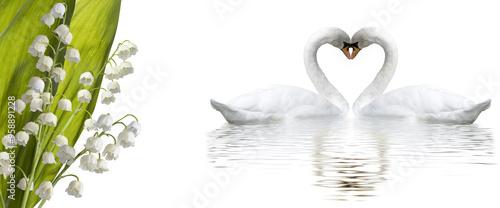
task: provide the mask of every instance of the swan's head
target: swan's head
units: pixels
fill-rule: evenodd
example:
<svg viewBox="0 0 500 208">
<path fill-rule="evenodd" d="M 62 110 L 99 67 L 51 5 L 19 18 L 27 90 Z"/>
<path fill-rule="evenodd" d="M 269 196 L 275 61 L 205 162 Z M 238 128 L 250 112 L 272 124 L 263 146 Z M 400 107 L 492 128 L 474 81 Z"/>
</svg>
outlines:
<svg viewBox="0 0 500 208">
<path fill-rule="evenodd" d="M 361 49 L 365 48 L 374 43 L 379 45 L 385 48 L 392 47 L 391 50 L 392 52 L 397 50 L 394 42 L 390 36 L 382 30 L 378 28 L 371 27 L 367 27 L 359 30 L 354 34 L 350 42 L 350 48 L 352 48 L 351 59 L 355 58 Z"/>
<path fill-rule="evenodd" d="M 327 28 L 323 28 L 319 30 L 311 36 L 306 46 L 306 55 L 308 51 L 314 51 L 318 49 L 322 44 L 329 44 L 335 47 L 340 49 L 345 54 L 347 58 L 351 59 L 351 56 L 349 52 L 350 41 L 350 37 L 346 32 L 341 29 L 334 27 Z"/>
</svg>

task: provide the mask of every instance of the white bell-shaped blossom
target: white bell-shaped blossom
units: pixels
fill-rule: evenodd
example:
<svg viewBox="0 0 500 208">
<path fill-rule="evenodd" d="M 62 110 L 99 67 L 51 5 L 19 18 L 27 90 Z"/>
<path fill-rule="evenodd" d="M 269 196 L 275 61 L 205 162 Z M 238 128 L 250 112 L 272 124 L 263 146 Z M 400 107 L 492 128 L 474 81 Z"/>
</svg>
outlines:
<svg viewBox="0 0 500 208">
<path fill-rule="evenodd" d="M 77 180 L 71 181 L 67 189 L 65 190 L 69 195 L 74 196 L 77 198 L 80 198 L 82 195 L 84 186 L 82 185 L 84 184 Z"/>
<path fill-rule="evenodd" d="M 69 45 L 71 43 L 73 36 L 71 32 L 68 32 L 67 34 L 61 37 L 61 40 L 64 44 Z"/>
<path fill-rule="evenodd" d="M 92 99 L 92 95 L 91 94 L 88 90 L 84 89 L 83 89 L 78 92 L 78 101 L 82 102 L 83 103 L 90 103 L 91 99 Z"/>
<path fill-rule="evenodd" d="M 66 54 L 65 54 L 64 58 L 68 60 L 69 62 L 78 63 L 80 62 L 80 54 L 78 50 L 74 48 L 70 48 L 66 50 Z"/>
<path fill-rule="evenodd" d="M 118 145 L 119 145 L 125 148 L 132 147 L 134 146 L 135 142 L 135 137 L 133 132 L 129 131 L 124 131 L 120 133 L 119 132 L 117 141 Z"/>
<path fill-rule="evenodd" d="M 58 101 L 58 105 L 57 108 L 64 111 L 72 111 L 72 104 L 70 100 L 68 99 L 61 99 Z"/>
<path fill-rule="evenodd" d="M 64 16 L 65 10 L 66 12 L 66 6 L 65 8 L 64 4 L 60 3 L 56 3 L 52 8 L 50 12 L 51 15 L 56 18 L 61 18 L 61 20 Z"/>
<path fill-rule="evenodd" d="M 110 161 L 111 160 L 116 160 L 119 156 L 120 150 L 119 146 L 118 146 L 114 144 L 108 144 L 104 149 L 102 154 L 105 158 L 105 159 Z"/>
<path fill-rule="evenodd" d="M 120 45 L 120 47 L 118 49 L 117 54 L 119 57 L 120 58 L 125 61 L 127 59 L 131 57 L 131 55 L 130 46 L 126 44 L 122 44 L 124 45 Z"/>
<path fill-rule="evenodd" d="M 63 163 L 63 164 L 67 163 L 67 165 L 71 165 L 74 161 L 75 157 L 75 150 L 73 147 L 66 145 L 64 145 L 60 147 L 60 149 L 56 152 L 56 156 L 59 158 L 59 162 Z"/>
<path fill-rule="evenodd" d="M 62 24 L 60 25 L 52 32 L 56 33 L 59 38 L 61 38 L 67 34 L 71 32 L 70 31 L 68 27 L 66 25 Z"/>
<path fill-rule="evenodd" d="M 133 43 L 129 43 L 127 44 L 129 48 L 129 50 L 131 55 L 136 55 L 136 54 L 138 51 L 137 45 Z"/>
<path fill-rule="evenodd" d="M 85 72 L 81 74 L 79 81 L 79 83 L 83 85 L 83 86 L 87 86 L 92 85 L 92 84 L 94 81 L 94 76 L 89 72 Z"/>
<path fill-rule="evenodd" d="M 45 164 L 54 164 L 56 163 L 54 155 L 52 152 L 44 152 L 42 155 L 42 163 Z"/>
<path fill-rule="evenodd" d="M 40 20 L 42 23 L 43 24 L 49 26 L 47 27 L 51 27 L 52 23 L 53 25 L 55 21 L 55 18 L 49 13 L 44 15 L 40 18 Z"/>
<path fill-rule="evenodd" d="M 27 142 L 28 143 L 30 135 L 24 131 L 20 131 L 16 133 L 15 137 L 17 144 L 21 145 L 22 146 L 26 146 Z"/>
<path fill-rule="evenodd" d="M 50 71 L 53 64 L 53 59 L 51 57 L 47 56 L 41 55 L 37 63 L 36 64 L 36 68 L 40 70 L 41 72 L 45 72 Z"/>
<path fill-rule="evenodd" d="M 134 69 L 131 63 L 126 61 L 124 62 L 122 62 L 119 66 L 119 70 L 120 78 L 123 78 L 125 76 L 133 73 Z"/>
<path fill-rule="evenodd" d="M 52 102 L 53 98 L 52 94 L 49 92 L 45 92 L 40 95 L 40 99 L 42 99 L 45 104 L 50 104 Z"/>
<path fill-rule="evenodd" d="M 98 173 L 99 174 L 104 173 L 102 172 L 106 172 L 110 169 L 107 168 L 107 161 L 103 159 L 98 159 L 97 162 L 96 169 L 95 167 L 94 172 Z"/>
<path fill-rule="evenodd" d="M 127 126 L 127 130 L 133 132 L 135 137 L 137 137 L 141 131 L 142 129 L 142 128 L 141 124 L 134 120 L 135 121 L 133 121 L 128 125 Z"/>
<path fill-rule="evenodd" d="M 53 186 L 51 182 L 49 181 L 45 181 L 40 184 L 35 192 L 35 194 L 39 196 L 41 199 L 50 200 L 52 195 L 53 195 Z"/>
<path fill-rule="evenodd" d="M 119 71 L 119 68 L 117 67 L 109 67 L 107 68 L 106 69 L 105 74 L 107 79 L 113 80 L 121 78 Z"/>
<path fill-rule="evenodd" d="M 55 67 L 52 72 L 52 77 L 56 83 L 58 83 L 64 80 L 66 75 L 65 69 L 64 71 L 61 67 Z"/>
<path fill-rule="evenodd" d="M 22 114 L 22 113 L 26 107 L 25 101 L 24 103 L 23 100 L 19 99 L 18 99 L 14 101 L 14 103 L 13 107 L 16 112 L 20 114 Z"/>
<path fill-rule="evenodd" d="M 101 94 L 101 103 L 109 105 L 111 103 L 115 102 L 115 98 L 114 94 L 110 91 L 106 91 Z"/>
<path fill-rule="evenodd" d="M 45 125 L 50 126 L 56 126 L 57 124 L 57 118 L 55 114 L 48 112 L 50 113 L 46 113 L 45 118 L 44 117 L 45 121 L 44 120 Z"/>
<path fill-rule="evenodd" d="M 0 175 L 1 173 L 4 177 L 4 179 L 8 179 L 6 178 L 8 177 L 14 173 L 15 169 L 14 167 L 10 166 L 1 166 L 0 169 Z"/>
<path fill-rule="evenodd" d="M 33 99 L 39 97 L 40 95 L 40 94 L 31 89 L 29 90 L 27 90 L 26 93 L 22 94 L 21 96 L 21 100 L 26 104 L 30 103 Z"/>
<path fill-rule="evenodd" d="M 97 131 L 98 129 L 96 125 L 95 127 L 96 121 L 90 118 L 86 120 L 85 119 L 84 125 L 84 129 L 88 130 L 86 131 L 90 131 L 94 130 Z"/>
<path fill-rule="evenodd" d="M 84 146 L 85 148 L 93 153 L 99 153 L 101 150 L 103 146 L 103 142 L 101 138 L 99 137 L 89 137 L 86 142 Z"/>
<path fill-rule="evenodd" d="M 40 78 L 35 76 L 31 78 L 29 83 L 28 86 L 29 87 L 33 90 L 38 93 L 43 93 L 45 86 L 45 82 Z"/>
<path fill-rule="evenodd" d="M 25 177 L 21 178 L 23 179 L 20 179 L 18 184 L 17 185 L 18 188 L 22 190 L 26 190 L 26 187 L 28 183 L 26 183 L 30 180 Z M 34 185 L 32 181 L 31 186 L 31 190 L 35 189 L 34 188 Z"/>
<path fill-rule="evenodd" d="M 11 149 L 15 147 L 16 147 L 17 143 L 15 136 L 11 134 L 9 134 L 5 135 L 2 139 L 2 143 L 6 150 L 7 149 Z"/>
<path fill-rule="evenodd" d="M 34 98 L 31 102 L 30 107 L 30 111 L 34 112 L 38 111 L 42 111 L 43 106 L 44 102 L 41 98 Z"/>
<path fill-rule="evenodd" d="M 110 130 L 113 123 L 113 121 L 112 117 L 108 114 L 102 114 L 98 119 L 95 125 L 99 128 L 103 130 L 104 131 L 108 131 Z"/>
<path fill-rule="evenodd" d="M 119 93 L 121 92 L 119 83 L 115 81 L 111 81 L 113 82 L 109 82 L 107 85 L 108 92 L 109 91 L 113 93 Z"/>
<path fill-rule="evenodd" d="M 80 165 L 79 167 L 83 170 L 93 171 L 96 169 L 97 163 L 97 159 L 94 155 L 90 154 L 89 154 L 81 157 L 80 161 Z"/>
<path fill-rule="evenodd" d="M 27 132 L 29 134 L 33 135 L 33 133 L 36 134 L 38 134 L 39 126 L 35 122 L 31 122 L 31 121 L 26 124 L 25 125 L 22 129 L 23 130 Z"/>
<path fill-rule="evenodd" d="M 61 147 L 65 145 L 68 145 L 68 140 L 65 136 L 61 135 L 57 135 L 54 139 L 53 144 L 59 147 Z"/>
<path fill-rule="evenodd" d="M 47 125 L 45 121 L 46 121 L 45 116 L 46 118 L 46 113 L 41 113 L 37 118 L 37 120 L 40 120 L 40 124 L 45 125 Z"/>
<path fill-rule="evenodd" d="M 49 42 L 49 39 L 44 35 L 38 35 L 33 42 L 32 45 L 29 46 L 28 51 L 32 56 L 37 57 L 43 56 L 45 52 Z"/>
<path fill-rule="evenodd" d="M 0 152 L 0 166 L 6 166 L 10 165 L 10 161 L 9 154 L 6 152 Z"/>
</svg>

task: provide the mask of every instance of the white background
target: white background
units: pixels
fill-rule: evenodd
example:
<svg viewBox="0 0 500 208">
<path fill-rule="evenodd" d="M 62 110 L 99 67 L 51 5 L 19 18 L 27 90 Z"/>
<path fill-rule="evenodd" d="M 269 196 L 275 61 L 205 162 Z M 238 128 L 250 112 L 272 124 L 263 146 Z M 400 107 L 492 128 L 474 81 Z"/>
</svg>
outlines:
<svg viewBox="0 0 500 208">
<path fill-rule="evenodd" d="M 109 163 L 110 172 L 98 175 L 72 168 L 70 172 L 78 174 L 85 185 L 84 196 L 79 200 L 63 192 L 70 180 L 62 180 L 56 188 L 53 198 L 46 203 L 46 207 L 177 207 L 182 203 L 189 204 L 193 196 L 193 190 L 205 184 L 209 166 L 206 162 L 206 133 L 225 123 L 221 115 L 210 107 L 208 99 L 213 98 L 225 102 L 245 92 L 271 84 L 293 85 L 315 91 L 303 67 L 303 47 L 310 35 L 320 28 L 333 26 L 341 28 L 351 35 L 364 26 L 377 25 L 392 35 L 399 48 L 399 66 L 388 90 L 415 84 L 431 84 L 466 96 L 478 101 L 488 97 L 493 97 L 492 107 L 481 115 L 475 124 L 490 123 L 498 114 L 500 64 L 498 19 L 500 19 L 499 4 L 492 1 L 475 1 L 471 4 L 460 1 L 391 0 L 377 1 L 337 1 L 317 0 L 305 1 L 199 0 L 177 1 L 141 1 L 123 0 L 121 10 L 120 21 L 114 45 L 127 38 L 137 44 L 140 51 L 131 61 L 136 72 L 120 81 L 122 92 L 113 106 L 99 104 L 94 115 L 110 112 L 116 119 L 126 111 L 137 115 L 144 128 L 136 143 L 136 147 L 122 150 L 119 160 Z M 319 51 L 319 63 L 331 80 L 351 103 L 373 78 L 383 61 L 383 51 L 378 45 L 363 49 L 355 60 L 347 60 L 338 49 L 325 45 Z M 273 197 L 254 199 L 252 193 L 267 188 L 251 186 L 240 179 L 211 202 L 210 207 L 252 207 L 314 207 L 329 206 L 328 202 L 295 198 L 294 203 L 280 202 Z M 432 188 L 419 186 L 416 179 L 405 188 L 430 193 L 419 196 L 419 202 L 434 200 Z M 466 181 L 456 190 L 484 186 L 487 181 L 480 178 L 476 181 Z M 214 3 L 227 6 L 228 11 L 216 11 Z M 404 201 L 412 198 L 401 198 L 399 207 L 405 206 Z M 82 149 L 85 133 L 77 147 Z M 477 202 L 472 195 L 465 202 Z M 483 188 L 481 194 L 494 194 Z M 275 193 L 282 196 L 288 193 Z M 261 200 L 268 203 L 256 203 Z M 244 186 L 245 190 L 237 189 Z"/>
</svg>

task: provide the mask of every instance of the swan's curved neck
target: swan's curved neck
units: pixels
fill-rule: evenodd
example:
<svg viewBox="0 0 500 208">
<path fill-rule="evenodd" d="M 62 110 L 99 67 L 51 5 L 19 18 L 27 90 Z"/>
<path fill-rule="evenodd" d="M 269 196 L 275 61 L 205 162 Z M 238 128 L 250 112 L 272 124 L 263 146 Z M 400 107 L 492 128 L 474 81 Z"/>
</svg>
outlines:
<svg viewBox="0 0 500 208">
<path fill-rule="evenodd" d="M 379 71 L 374 79 L 358 97 L 353 105 L 353 110 L 356 115 L 358 115 L 361 109 L 382 95 L 387 87 L 393 76 L 395 72 L 397 66 L 398 56 L 397 48 L 395 44 L 392 39 L 387 34 L 376 34 L 374 39 L 370 41 L 381 46 L 383 48 L 385 55 L 385 59 L 384 63 L 382 67 Z"/>
<path fill-rule="evenodd" d="M 348 113 L 349 109 L 349 104 L 336 88 L 329 81 L 322 70 L 319 66 L 317 59 L 317 54 L 318 50 L 322 45 L 327 43 L 331 43 L 336 40 L 338 35 L 333 31 L 325 31 L 320 34 L 316 34 L 311 37 L 306 45 L 304 55 L 305 66 L 309 77 L 319 94 L 332 103 L 340 108 L 344 115 Z"/>
</svg>

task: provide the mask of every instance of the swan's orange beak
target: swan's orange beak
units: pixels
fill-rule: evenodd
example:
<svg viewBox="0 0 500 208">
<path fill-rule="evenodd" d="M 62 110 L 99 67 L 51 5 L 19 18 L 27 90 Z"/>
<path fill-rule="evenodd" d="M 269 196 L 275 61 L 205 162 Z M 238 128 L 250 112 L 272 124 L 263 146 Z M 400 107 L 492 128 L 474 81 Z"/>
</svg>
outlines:
<svg viewBox="0 0 500 208">
<path fill-rule="evenodd" d="M 347 58 L 351 60 L 354 59 L 359 52 L 361 50 L 358 47 L 350 45 L 349 45 L 345 46 L 345 47 L 341 49 L 344 54 Z"/>
<path fill-rule="evenodd" d="M 361 49 L 360 49 L 357 47 L 353 46 L 352 49 L 353 49 L 351 53 L 351 59 L 354 59 Z"/>
</svg>

